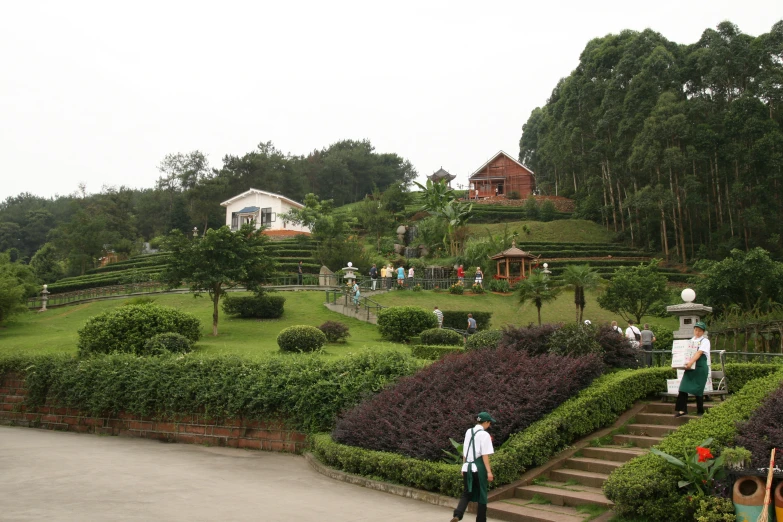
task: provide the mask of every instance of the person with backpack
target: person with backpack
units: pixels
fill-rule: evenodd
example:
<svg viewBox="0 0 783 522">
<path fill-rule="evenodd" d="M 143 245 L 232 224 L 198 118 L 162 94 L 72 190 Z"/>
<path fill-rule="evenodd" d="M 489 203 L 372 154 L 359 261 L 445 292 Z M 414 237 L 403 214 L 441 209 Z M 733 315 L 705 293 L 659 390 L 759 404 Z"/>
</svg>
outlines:
<svg viewBox="0 0 783 522">
<path fill-rule="evenodd" d="M 472 501 L 478 503 L 476 522 L 486 522 L 489 484 L 494 478 L 488 455 L 495 454 L 491 437 L 487 432 L 492 423 L 496 423 L 495 419 L 487 412 L 480 412 L 476 419 L 477 424 L 466 431 L 463 447 L 463 461 L 462 472 L 464 489 L 458 504 L 453 513 L 452 522 L 458 522 L 462 520 L 468 505 Z"/>
<path fill-rule="evenodd" d="M 625 335 L 631 343 L 634 348 L 638 348 L 641 337 L 641 332 L 638 328 L 634 326 L 633 320 L 628 320 L 628 327 L 625 332 Z"/>
<path fill-rule="evenodd" d="M 378 274 L 378 272 L 376 264 L 373 264 L 369 272 L 370 277 L 372 282 L 371 285 L 372 290 L 375 291 L 376 289 Z"/>
</svg>

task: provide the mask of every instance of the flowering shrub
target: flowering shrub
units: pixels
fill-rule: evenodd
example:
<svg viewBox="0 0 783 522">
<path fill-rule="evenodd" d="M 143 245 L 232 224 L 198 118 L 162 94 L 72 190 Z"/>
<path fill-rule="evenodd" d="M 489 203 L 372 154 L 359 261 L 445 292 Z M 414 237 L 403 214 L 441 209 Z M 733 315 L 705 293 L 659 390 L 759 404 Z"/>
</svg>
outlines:
<svg viewBox="0 0 783 522">
<path fill-rule="evenodd" d="M 586 386 L 601 373 L 603 366 L 599 356 L 588 356 L 578 359 L 549 355 L 534 358 L 526 353 L 508 349 L 467 351 L 463 354 L 447 356 L 416 374 L 387 389 L 348 412 L 338 420 L 333 436 L 335 440 L 344 444 L 375 450 L 395 452 L 422 459 L 437 460 L 451 447 L 449 438 L 461 439 L 466 429 L 475 422 L 475 413 L 488 410 L 500 422 L 492 428 L 495 446 L 500 447 L 510 434 L 521 431 Z M 469 383 L 492 383 L 488 385 L 469 386 Z"/>
<path fill-rule="evenodd" d="M 449 288 L 449 293 L 452 294 L 459 295 L 463 295 L 464 291 L 464 287 L 458 283 L 451 285 Z"/>
<path fill-rule="evenodd" d="M 485 292 L 484 288 L 480 285 L 476 283 L 474 283 L 471 289 L 474 294 L 481 294 L 485 293 Z"/>
<path fill-rule="evenodd" d="M 722 478 L 725 473 L 723 468 L 724 456 L 715 458 L 708 447 L 714 439 L 709 438 L 696 447 L 694 454 L 685 454 L 685 459 L 681 460 L 655 448 L 650 449 L 650 452 L 661 457 L 679 470 L 684 480 L 678 481 L 678 488 L 684 488 L 695 489 L 700 496 L 712 492 L 715 479 Z"/>
</svg>

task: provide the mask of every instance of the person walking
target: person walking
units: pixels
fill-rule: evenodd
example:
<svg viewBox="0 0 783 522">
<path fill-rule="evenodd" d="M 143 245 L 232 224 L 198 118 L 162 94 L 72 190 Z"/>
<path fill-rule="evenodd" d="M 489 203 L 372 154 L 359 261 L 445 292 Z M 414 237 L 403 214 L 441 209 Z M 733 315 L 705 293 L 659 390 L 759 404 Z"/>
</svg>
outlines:
<svg viewBox="0 0 783 522">
<path fill-rule="evenodd" d="M 467 335 L 471 335 L 476 332 L 477 328 L 477 323 L 475 319 L 473 318 L 472 313 L 469 313 L 468 316 L 467 331 Z"/>
<path fill-rule="evenodd" d="M 656 339 L 654 333 L 650 329 L 649 324 L 645 323 L 644 328 L 641 332 L 641 339 L 640 341 L 642 350 L 645 352 L 645 364 L 648 368 L 652 366 L 653 358 L 654 343 Z"/>
<path fill-rule="evenodd" d="M 704 390 L 709 374 L 708 359 L 710 355 L 710 341 L 705 337 L 706 323 L 699 321 L 694 326 L 694 336 L 689 342 L 689 347 L 695 350 L 694 356 L 685 364 L 685 371 L 679 387 L 679 391 L 675 407 L 675 417 L 687 415 L 687 407 L 688 395 L 695 395 L 698 415 L 704 414 L 703 398 Z"/>
<path fill-rule="evenodd" d="M 405 275 L 405 271 L 403 266 L 399 266 L 397 269 L 397 280 L 398 288 L 403 288 L 404 284 Z"/>
<path fill-rule="evenodd" d="M 359 306 L 359 301 L 361 296 L 360 294 L 360 290 L 359 286 L 357 282 L 354 282 L 352 289 L 353 295 L 353 302 L 358 312 Z"/>
<path fill-rule="evenodd" d="M 487 522 L 487 510 L 489 482 L 495 481 L 491 468 L 489 456 L 495 453 L 491 438 L 487 431 L 493 423 L 497 422 L 488 412 L 480 412 L 476 419 L 477 424 L 466 431 L 463 446 L 463 464 L 461 472 L 463 477 L 463 493 L 453 513 L 452 522 L 458 522 L 462 520 L 468 505 L 472 501 L 478 503 L 477 510 L 476 522 Z"/>
<path fill-rule="evenodd" d="M 459 265 L 457 272 L 458 281 L 459 285 L 464 286 L 464 283 L 465 273 L 463 265 Z"/>
<path fill-rule="evenodd" d="M 377 264 L 373 264 L 369 272 L 369 274 L 371 278 L 371 288 L 374 292 L 376 289 L 376 287 L 378 275 L 378 271 L 376 265 Z"/>
<path fill-rule="evenodd" d="M 408 284 L 409 288 L 413 288 L 415 275 L 414 268 L 415 267 L 411 266 L 408 271 Z"/>
<path fill-rule="evenodd" d="M 392 290 L 393 284 L 394 270 L 392 264 L 388 264 L 386 271 L 386 275 L 387 279 L 386 281 L 387 287 L 388 290 Z"/>
<path fill-rule="evenodd" d="M 635 326 L 633 320 L 628 320 L 628 326 L 625 332 L 625 336 L 631 343 L 634 348 L 639 348 L 639 342 L 641 338 L 641 333 L 639 329 Z"/>
<path fill-rule="evenodd" d="M 483 273 L 481 269 L 481 267 L 477 267 L 475 275 L 475 284 L 479 285 L 483 290 Z"/>
<path fill-rule="evenodd" d="M 303 262 L 300 260 L 298 264 L 298 269 L 297 273 L 298 277 L 298 285 L 301 286 L 303 285 Z"/>
<path fill-rule="evenodd" d="M 618 334 L 622 336 L 623 335 L 624 335 L 622 330 L 618 325 L 617 321 L 612 321 L 611 325 L 611 329 Z"/>
<path fill-rule="evenodd" d="M 386 274 L 387 270 L 385 265 L 381 267 L 380 276 L 381 283 L 381 287 L 384 288 L 386 284 Z"/>
<path fill-rule="evenodd" d="M 442 311 L 439 310 L 438 306 L 435 306 L 433 312 L 436 316 L 438 325 L 438 329 L 443 327 L 443 316 L 444 318 Z"/>
</svg>

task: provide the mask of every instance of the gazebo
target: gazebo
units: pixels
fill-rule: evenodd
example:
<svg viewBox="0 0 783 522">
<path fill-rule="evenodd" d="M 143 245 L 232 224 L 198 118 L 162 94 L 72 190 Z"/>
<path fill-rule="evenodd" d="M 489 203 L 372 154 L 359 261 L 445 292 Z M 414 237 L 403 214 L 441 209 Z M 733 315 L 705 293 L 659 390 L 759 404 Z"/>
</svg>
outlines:
<svg viewBox="0 0 783 522">
<path fill-rule="evenodd" d="M 512 241 L 512 247 L 490 258 L 496 261 L 497 265 L 497 273 L 494 279 L 505 279 L 513 282 L 525 278 L 532 273 L 533 265 L 532 260 L 538 259 L 538 257 L 524 251 L 516 247 L 515 241 Z M 519 264 L 519 276 L 512 275 L 512 265 Z"/>
<path fill-rule="evenodd" d="M 441 182 L 439 181 L 445 180 L 449 187 L 451 185 L 451 181 L 457 177 L 449 173 L 441 167 L 438 171 L 426 177 L 434 183 Z"/>
</svg>

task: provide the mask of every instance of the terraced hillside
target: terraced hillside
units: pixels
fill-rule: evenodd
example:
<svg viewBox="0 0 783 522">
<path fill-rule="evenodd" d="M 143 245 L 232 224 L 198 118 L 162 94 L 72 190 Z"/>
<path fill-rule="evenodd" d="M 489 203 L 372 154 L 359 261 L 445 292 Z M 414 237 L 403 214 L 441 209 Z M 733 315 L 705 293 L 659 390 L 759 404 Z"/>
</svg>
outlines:
<svg viewBox="0 0 783 522">
<path fill-rule="evenodd" d="M 62 279 L 48 286 L 48 290 L 53 294 L 63 293 L 92 288 L 156 281 L 167 266 L 169 258 L 167 253 L 137 255 L 128 259 L 97 268 L 88 270 L 85 275 Z M 278 262 L 278 276 L 295 276 L 299 260 L 303 261 L 303 271 L 307 274 L 317 274 L 321 268 L 313 256 L 315 251 L 315 242 L 309 238 L 301 239 L 286 239 L 270 241 L 268 245 L 270 252 Z"/>
</svg>

